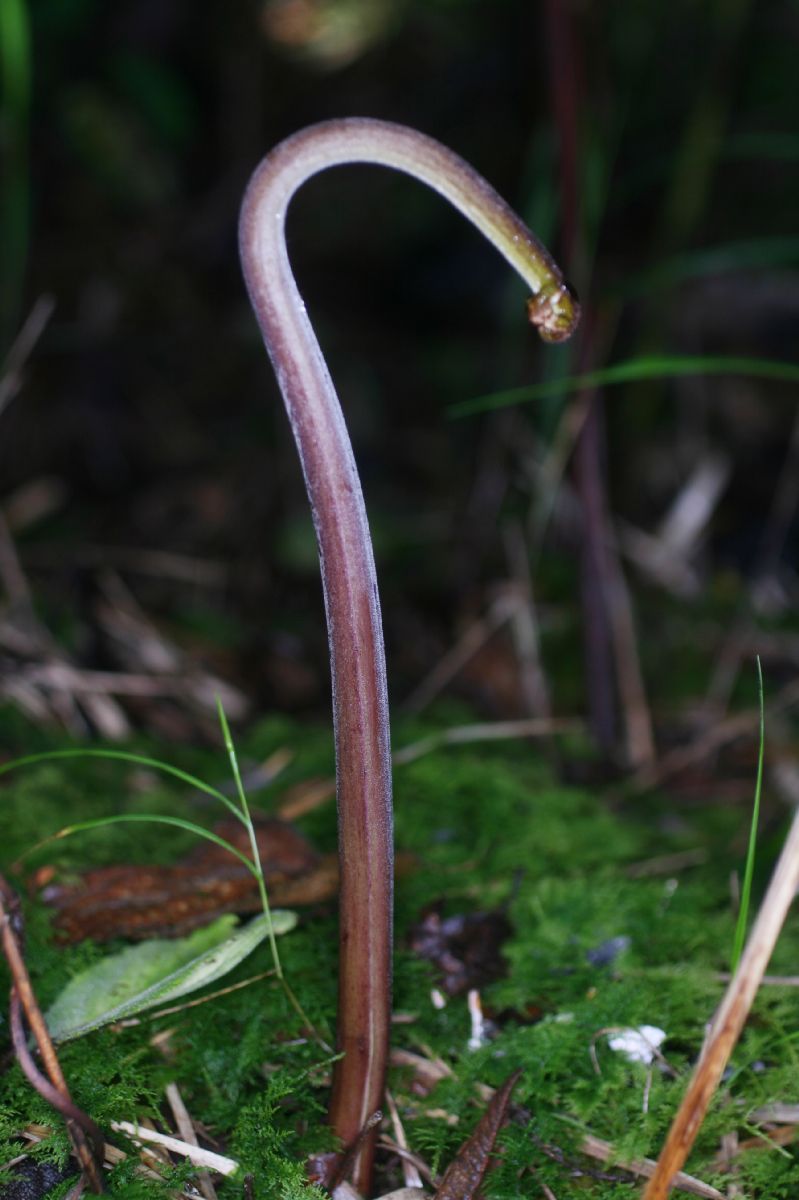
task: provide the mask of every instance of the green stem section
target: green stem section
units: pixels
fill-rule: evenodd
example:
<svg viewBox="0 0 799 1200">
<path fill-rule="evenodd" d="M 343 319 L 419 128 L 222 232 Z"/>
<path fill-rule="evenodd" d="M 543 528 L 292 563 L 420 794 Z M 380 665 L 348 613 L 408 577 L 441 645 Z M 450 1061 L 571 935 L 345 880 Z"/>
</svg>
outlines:
<svg viewBox="0 0 799 1200">
<path fill-rule="evenodd" d="M 240 225 L 240 250 L 247 288 L 280 387 L 299 452 L 317 534 L 330 644 L 336 750 L 340 872 L 340 951 L 338 1046 L 344 1057 L 335 1065 L 330 1117 L 334 1130 L 345 1145 L 353 1143 L 382 1102 L 388 1053 L 391 992 L 393 869 L 391 775 L 385 657 L 373 554 L 359 478 L 337 395 L 292 273 L 285 243 L 285 215 L 294 192 L 316 172 L 349 162 L 367 162 L 405 172 L 436 190 L 468 218 L 520 274 L 532 291 L 527 314 L 546 342 L 568 338 L 578 320 L 578 305 L 549 253 L 486 181 L 457 156 L 433 140 L 401 126 L 358 118 L 324 123 L 298 133 L 275 148 L 257 168 L 244 199 Z M 352 1180 L 363 1195 L 369 1192 L 375 1135 L 369 1134 L 355 1158 Z"/>
</svg>

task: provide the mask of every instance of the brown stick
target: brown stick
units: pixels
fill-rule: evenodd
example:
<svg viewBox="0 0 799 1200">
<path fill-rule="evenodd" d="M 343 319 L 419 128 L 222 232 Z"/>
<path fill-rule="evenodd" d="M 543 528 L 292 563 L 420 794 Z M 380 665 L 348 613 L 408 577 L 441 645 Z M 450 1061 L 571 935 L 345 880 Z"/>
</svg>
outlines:
<svg viewBox="0 0 799 1200">
<path fill-rule="evenodd" d="M 685 1095 L 672 1124 L 654 1173 L 643 1193 L 642 1200 L 666 1200 L 678 1172 L 687 1158 L 711 1099 L 745 1022 L 793 898 L 799 885 L 799 810 L 794 817 L 781 854 L 737 969 L 713 1020 L 706 1042 Z"/>
<path fill-rule="evenodd" d="M 67 1128 L 77 1160 L 92 1191 L 96 1194 L 104 1193 L 102 1173 L 104 1138 L 98 1126 L 73 1103 L 51 1039 L 35 996 L 14 925 L 19 926 L 19 907 L 16 895 L 4 878 L 0 875 L 0 940 L 13 980 L 10 996 L 10 1014 L 13 1045 L 22 1070 L 35 1088 L 65 1117 Z M 28 1049 L 22 1018 L 23 1009 L 39 1049 L 49 1080 L 39 1072 Z"/>
</svg>

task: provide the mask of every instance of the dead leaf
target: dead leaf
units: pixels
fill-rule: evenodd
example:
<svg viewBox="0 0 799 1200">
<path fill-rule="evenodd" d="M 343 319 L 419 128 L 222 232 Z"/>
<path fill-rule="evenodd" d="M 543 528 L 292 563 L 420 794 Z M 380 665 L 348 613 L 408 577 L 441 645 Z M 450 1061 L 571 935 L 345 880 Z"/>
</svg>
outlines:
<svg viewBox="0 0 799 1200">
<path fill-rule="evenodd" d="M 459 914 L 446 918 L 441 915 L 440 906 L 436 905 L 427 910 L 411 933 L 411 947 L 416 954 L 435 963 L 441 973 L 440 986 L 451 996 L 461 994 L 471 989 L 478 989 L 504 976 L 508 970 L 500 951 L 501 945 L 513 931 L 503 910 Z"/>
<path fill-rule="evenodd" d="M 55 923 L 59 940 L 72 943 L 86 938 L 101 941 L 116 937 L 135 939 L 182 935 L 225 913 L 247 913 L 260 911 L 261 903 L 254 876 L 238 859 L 210 841 L 196 848 L 177 864 L 170 866 L 117 865 L 87 871 L 76 882 L 47 884 L 41 897 L 56 909 Z M 258 846 L 271 904 L 275 907 L 313 904 L 327 899 L 336 894 L 338 873 L 335 855 L 319 855 L 299 832 L 286 823 L 270 818 L 254 818 Z M 231 817 L 216 824 L 212 830 L 244 853 L 250 852 L 247 830 Z"/>
<path fill-rule="evenodd" d="M 516 1069 L 495 1093 L 473 1133 L 462 1146 L 446 1171 L 435 1194 L 435 1200 L 473 1200 L 479 1189 L 490 1163 L 490 1158 L 507 1111 L 513 1089 L 522 1072 Z"/>
<path fill-rule="evenodd" d="M 39 868 L 34 877 L 42 898 L 56 910 L 55 923 L 58 941 L 70 943 L 89 938 L 99 942 L 118 937 L 133 939 L 181 936 L 226 913 L 248 914 L 261 911 L 261 902 L 254 876 L 243 863 L 217 844 L 204 841 L 173 866 L 118 865 L 88 870 L 75 881 L 53 882 L 52 867 Z M 292 908 L 326 902 L 336 895 L 338 888 L 338 864 L 336 854 L 320 855 L 292 825 L 278 819 L 253 815 L 259 853 L 272 908 Z M 231 817 L 214 824 L 212 831 L 249 857 L 249 837 L 243 825 Z M 412 855 L 396 855 L 397 873 L 411 869 Z"/>
</svg>

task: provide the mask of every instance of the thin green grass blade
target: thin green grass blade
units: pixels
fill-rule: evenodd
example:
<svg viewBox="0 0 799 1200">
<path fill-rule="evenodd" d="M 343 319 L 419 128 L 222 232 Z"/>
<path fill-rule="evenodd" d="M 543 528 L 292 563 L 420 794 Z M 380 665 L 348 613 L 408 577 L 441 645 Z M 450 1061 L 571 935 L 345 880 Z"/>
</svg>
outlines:
<svg viewBox="0 0 799 1200">
<path fill-rule="evenodd" d="M 248 827 L 252 830 L 252 825 L 248 803 L 239 767 L 237 755 L 227 719 L 222 703 L 221 698 L 217 695 L 216 702 L 218 717 L 225 747 L 229 760 L 239 802 L 241 806 L 241 813 Z M 253 840 L 254 852 L 257 858 L 257 848 Z"/>
<path fill-rule="evenodd" d="M 22 857 L 26 858 L 50 842 L 68 837 L 81 832 L 115 824 L 128 823 L 148 823 L 162 824 L 183 829 L 214 843 L 232 854 L 244 864 L 257 878 L 260 868 L 256 868 L 249 858 L 230 843 L 207 829 L 183 818 L 153 814 L 143 814 L 121 814 L 89 820 L 67 826 L 44 839 L 28 850 Z"/>
<path fill-rule="evenodd" d="M 238 819 L 246 824 L 246 820 L 234 802 L 222 792 L 198 778 L 168 763 L 130 752 L 105 749 L 86 749 L 80 748 L 48 751 L 15 759 L 0 766 L 0 776 L 24 766 L 60 759 L 79 758 L 94 758 L 120 761 L 151 768 L 176 778 L 182 782 L 220 801 Z"/>
<path fill-rule="evenodd" d="M 216 697 L 218 717 L 225 746 L 229 759 L 244 822 L 248 830 L 256 876 L 263 909 L 269 931 L 270 946 L 277 978 L 288 1000 L 300 1018 L 311 1032 L 319 1045 L 328 1051 L 330 1049 L 317 1031 L 284 975 L 274 933 L 271 922 L 271 911 L 254 828 L 252 822 L 248 803 L 239 767 L 237 755 L 225 712 L 220 697 Z"/>
<path fill-rule="evenodd" d="M 241 814 L 249 834 L 253 861 L 263 909 L 268 921 L 270 920 L 270 907 L 254 829 L 239 767 L 237 755 L 224 709 L 220 697 L 217 696 L 216 701 L 218 717 L 225 747 L 228 756 L 241 809 Z M 270 941 L 277 977 L 283 981 L 283 973 L 275 939 L 270 926 Z"/>
<path fill-rule="evenodd" d="M 764 761 L 765 720 L 764 715 L 764 690 L 761 663 L 758 655 L 756 659 L 760 715 L 759 730 L 759 755 L 751 825 L 740 904 L 731 957 L 731 973 L 735 972 L 744 946 L 751 896 L 755 857 Z"/>
<path fill-rule="evenodd" d="M 725 356 L 649 356 L 629 360 L 583 374 L 564 377 L 474 398 L 448 407 L 447 416 L 458 418 L 534 401 L 541 398 L 566 394 L 577 391 L 656 379 L 662 379 L 701 375 L 736 375 L 799 383 L 799 364 L 778 360 Z"/>
</svg>

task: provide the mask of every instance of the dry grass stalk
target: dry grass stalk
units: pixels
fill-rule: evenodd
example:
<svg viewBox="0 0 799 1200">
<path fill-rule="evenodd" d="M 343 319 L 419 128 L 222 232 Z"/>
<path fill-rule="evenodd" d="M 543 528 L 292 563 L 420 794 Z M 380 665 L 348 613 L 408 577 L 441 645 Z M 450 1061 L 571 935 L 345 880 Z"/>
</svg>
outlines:
<svg viewBox="0 0 799 1200">
<path fill-rule="evenodd" d="M 623 1170 L 645 1178 L 651 1178 L 656 1169 L 656 1161 L 648 1158 L 628 1160 L 619 1157 L 613 1144 L 588 1133 L 584 1138 L 580 1147 L 582 1153 L 601 1162 L 614 1164 Z M 715 1188 L 680 1170 L 674 1177 L 674 1186 L 680 1190 L 705 1200 L 725 1200 L 724 1195 Z"/>
<path fill-rule="evenodd" d="M 195 1146 L 199 1146 L 193 1123 L 177 1084 L 171 1083 L 165 1089 L 166 1097 L 171 1109 L 181 1136 L 185 1142 Z M 197 1185 L 205 1200 L 219 1200 L 208 1170 L 202 1169 L 198 1172 Z"/>
<path fill-rule="evenodd" d="M 149 1142 L 188 1159 L 195 1164 L 225 1176 L 232 1175 L 240 1166 L 235 1160 L 197 1146 L 191 1143 L 127 1121 L 116 1121 L 111 1123 L 111 1128 L 126 1135 L 133 1141 L 141 1143 Z"/>
<path fill-rule="evenodd" d="M 799 810 L 797 810 L 768 889 L 738 966 L 714 1018 L 700 1058 L 658 1160 L 657 1168 L 643 1193 L 642 1200 L 666 1200 L 677 1173 L 687 1158 L 713 1095 L 748 1015 L 799 882 Z"/>
</svg>

